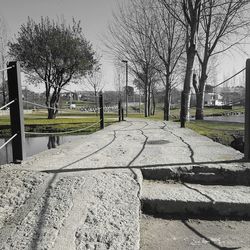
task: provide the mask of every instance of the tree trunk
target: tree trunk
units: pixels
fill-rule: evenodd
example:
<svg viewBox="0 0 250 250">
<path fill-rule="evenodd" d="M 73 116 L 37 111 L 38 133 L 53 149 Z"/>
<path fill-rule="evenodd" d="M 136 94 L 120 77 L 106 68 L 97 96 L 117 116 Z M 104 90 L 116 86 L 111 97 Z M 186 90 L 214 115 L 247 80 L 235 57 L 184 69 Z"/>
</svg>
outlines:
<svg viewBox="0 0 250 250">
<path fill-rule="evenodd" d="M 151 102 L 151 89 L 149 84 L 148 89 L 148 109 L 147 107 L 148 111 L 148 116 L 152 115 L 151 114 L 150 112 Z"/>
<path fill-rule="evenodd" d="M 4 71 L 2 71 L 2 91 L 3 103 L 3 107 L 7 102 L 7 89 L 4 73 Z"/>
<path fill-rule="evenodd" d="M 155 116 L 153 115 L 155 115 L 156 106 L 155 95 L 153 89 L 152 92 L 152 104 L 151 115 Z"/>
<path fill-rule="evenodd" d="M 57 114 L 54 109 L 48 109 L 48 119 L 55 119 L 56 118 L 56 114 Z"/>
<path fill-rule="evenodd" d="M 200 93 L 196 93 L 196 112 L 195 119 L 198 120 L 203 120 L 204 118 L 203 108 L 204 106 L 203 102 L 204 98 L 204 94 L 203 93 L 205 92 L 198 92 Z"/>
<path fill-rule="evenodd" d="M 60 90 L 55 89 L 49 102 L 49 107 L 51 108 L 48 108 L 48 119 L 55 119 L 58 112 L 58 105 L 60 97 Z M 48 103 L 47 100 L 46 103 Z"/>
<path fill-rule="evenodd" d="M 141 93 L 139 88 L 139 115 L 141 112 Z"/>
<path fill-rule="evenodd" d="M 164 120 L 169 121 L 170 113 L 170 92 L 168 87 L 166 87 L 164 101 Z"/>
<path fill-rule="evenodd" d="M 207 63 L 205 63 L 202 67 L 201 78 L 200 76 L 199 83 L 199 87 L 197 88 L 195 88 L 196 94 L 196 114 L 195 116 L 196 120 L 203 120 L 204 118 L 204 111 L 203 113 L 204 107 L 204 96 L 205 86 L 207 78 L 206 72 L 207 68 Z"/>
<path fill-rule="evenodd" d="M 147 117 L 148 117 L 148 90 L 146 86 L 145 85 L 144 96 L 144 116 Z"/>
<path fill-rule="evenodd" d="M 181 107 L 181 116 L 183 120 L 183 127 L 185 127 L 185 123 L 188 119 L 189 115 L 189 107 L 190 99 L 191 79 L 193 66 L 196 52 L 195 46 L 193 43 L 188 49 L 187 53 L 187 57 L 186 72 L 184 82 L 183 95 Z"/>
<path fill-rule="evenodd" d="M 169 121 L 170 111 L 170 86 L 169 77 L 170 76 L 166 75 L 165 93 L 164 100 L 164 120 Z"/>
<path fill-rule="evenodd" d="M 5 82 L 1 83 L 4 84 L 2 86 L 2 90 L 3 102 L 3 106 L 6 105 L 7 101 L 7 96 Z"/>
<path fill-rule="evenodd" d="M 98 110 L 99 106 L 98 108 L 98 102 L 97 91 L 95 88 L 94 93 L 95 98 L 96 112 L 96 116 L 98 116 Z"/>
</svg>

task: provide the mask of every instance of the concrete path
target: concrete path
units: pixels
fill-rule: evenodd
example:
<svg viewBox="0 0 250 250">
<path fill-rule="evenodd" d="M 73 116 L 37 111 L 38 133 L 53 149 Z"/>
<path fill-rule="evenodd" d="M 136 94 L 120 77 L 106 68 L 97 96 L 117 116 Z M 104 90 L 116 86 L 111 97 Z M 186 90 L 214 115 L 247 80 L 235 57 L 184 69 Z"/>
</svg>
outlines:
<svg viewBox="0 0 250 250">
<path fill-rule="evenodd" d="M 20 165 L 5 165 L 0 168 L 0 249 L 94 249 L 139 249 L 140 239 L 140 215 L 141 211 L 140 200 L 143 186 L 142 173 L 147 170 L 160 176 L 167 171 L 183 167 L 188 168 L 198 166 L 235 169 L 236 171 L 249 168 L 248 164 L 239 162 L 242 157 L 241 153 L 233 149 L 214 142 L 187 129 L 180 129 L 178 124 L 144 120 L 130 120 L 107 127 L 103 130 L 91 135 L 85 136 L 81 139 L 61 146 L 55 149 L 38 154 L 26 160 Z"/>
</svg>

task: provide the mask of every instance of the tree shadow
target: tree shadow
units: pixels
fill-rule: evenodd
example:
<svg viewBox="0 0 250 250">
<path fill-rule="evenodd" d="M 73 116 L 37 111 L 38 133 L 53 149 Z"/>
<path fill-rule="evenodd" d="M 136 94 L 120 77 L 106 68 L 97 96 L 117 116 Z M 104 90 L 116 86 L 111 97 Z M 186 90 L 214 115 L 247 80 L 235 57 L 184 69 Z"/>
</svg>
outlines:
<svg viewBox="0 0 250 250">
<path fill-rule="evenodd" d="M 239 160 L 226 160 L 224 161 L 204 161 L 191 163 L 189 162 L 170 163 L 154 164 L 140 165 L 136 165 L 130 166 L 131 168 L 136 169 L 159 168 L 166 167 L 182 166 L 180 165 L 187 166 L 201 165 L 210 164 L 217 164 L 242 163 L 247 161 Z M 63 167 L 59 169 L 47 170 L 43 170 L 39 172 L 50 173 L 61 173 L 74 172 L 89 171 L 108 170 L 114 170 L 127 169 L 129 165 L 121 166 L 108 166 L 92 168 L 77 168 L 65 169 L 68 167 L 82 160 L 83 159 L 80 159 Z M 138 155 L 137 158 L 139 157 Z M 135 161 L 134 159 L 133 162 Z"/>
<path fill-rule="evenodd" d="M 214 163 L 212 164 L 232 163 L 239 162 L 239 160 L 223 161 L 213 161 L 199 162 L 195 162 L 194 157 L 194 152 L 189 144 L 179 137 L 188 147 L 191 153 L 190 156 L 191 162 L 182 163 L 184 162 L 176 163 L 157 164 L 141 165 L 142 166 L 133 165 L 134 163 L 142 153 L 145 149 L 148 139 L 148 138 L 144 133 L 142 129 L 145 129 L 148 125 L 147 121 L 143 128 L 133 129 L 141 132 L 145 139 L 140 150 L 130 162 L 124 166 L 108 166 L 93 168 L 75 168 L 67 169 L 67 168 L 88 158 L 94 155 L 103 150 L 112 144 L 117 138 L 117 131 L 129 131 L 125 129 L 132 126 L 133 124 L 132 122 L 128 122 L 131 123 L 125 128 L 118 130 L 113 130 L 113 138 L 107 143 L 102 147 L 89 154 L 66 165 L 59 168 L 59 169 L 39 171 L 44 172 L 49 174 L 53 174 L 44 192 L 46 195 L 44 199 L 44 203 L 39 214 L 39 218 L 38 222 L 39 228 L 34 232 L 34 236 L 31 245 L 31 249 L 38 250 L 38 244 L 41 237 L 42 229 L 44 228 L 46 215 L 49 205 L 49 200 L 50 196 L 49 193 L 52 185 L 54 181 L 55 183 L 56 178 L 59 173 L 65 173 L 85 171 L 112 170 L 128 169 L 132 171 L 136 179 L 136 174 L 133 169 L 152 168 L 172 166 L 188 165 L 199 164 L 209 164 Z M 221 249 L 228 249 L 226 248 L 218 248 Z M 238 249 L 236 248 L 228 248 L 231 249 Z M 165 126 L 161 128 L 165 128 L 166 124 Z"/>
<path fill-rule="evenodd" d="M 55 181 L 57 177 L 59 172 L 47 172 L 48 173 L 52 173 L 53 175 L 47 185 L 44 192 L 45 196 L 43 205 L 42 206 L 41 210 L 38 216 L 39 218 L 38 222 L 37 223 L 38 227 L 37 230 L 34 230 L 32 239 L 31 244 L 31 249 L 34 250 L 39 249 L 39 242 L 42 236 L 42 229 L 44 228 L 46 221 L 46 214 L 49 207 L 49 204 L 50 192 L 52 188 L 52 185 Z M 64 168 L 68 167 L 74 164 L 90 157 L 96 154 L 112 144 L 117 138 L 117 131 L 120 131 L 118 130 L 114 130 L 113 133 L 113 137 L 111 141 L 110 141 L 102 147 L 87 155 L 67 165 L 62 167 L 58 170 L 62 171 L 65 170 Z M 146 142 L 143 144 L 143 148 L 139 153 L 129 164 L 126 168 L 130 168 L 129 167 L 141 153 L 144 150 Z M 57 141 L 56 141 L 55 137 L 51 137 L 48 144 L 53 147 L 54 145 Z M 129 127 L 133 125 L 132 121 L 127 127 Z M 135 176 L 136 174 L 132 171 L 134 170 L 130 169 L 134 174 Z M 45 172 L 47 171 L 39 171 L 41 172 Z"/>
<path fill-rule="evenodd" d="M 201 238 L 206 240 L 210 245 L 218 249 L 223 250 L 230 250 L 239 249 L 242 247 L 222 247 L 206 236 L 201 233 L 189 224 L 188 223 L 186 220 L 181 220 L 184 225 L 194 233 Z"/>
</svg>

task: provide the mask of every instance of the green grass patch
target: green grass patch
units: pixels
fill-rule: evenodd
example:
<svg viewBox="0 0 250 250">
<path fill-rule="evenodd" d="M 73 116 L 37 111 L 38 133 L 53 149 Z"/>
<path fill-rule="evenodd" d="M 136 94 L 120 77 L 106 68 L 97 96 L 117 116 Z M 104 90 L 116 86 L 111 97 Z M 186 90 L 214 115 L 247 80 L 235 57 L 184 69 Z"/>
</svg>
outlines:
<svg viewBox="0 0 250 250">
<path fill-rule="evenodd" d="M 140 113 L 142 114 L 136 113 L 132 113 L 128 114 L 128 117 L 131 118 L 135 118 L 148 119 L 155 120 L 159 120 L 163 121 L 163 112 L 156 112 L 155 115 L 147 116 L 149 117 L 144 117 L 144 114 Z"/>
<path fill-rule="evenodd" d="M 230 145 L 230 143 L 234 140 L 233 136 L 242 136 L 244 133 L 244 125 L 239 123 L 220 122 L 208 121 L 191 121 L 186 123 L 186 127 L 191 129 L 202 135 L 206 136 L 210 138 L 215 141 L 216 141 L 225 145 Z"/>
</svg>

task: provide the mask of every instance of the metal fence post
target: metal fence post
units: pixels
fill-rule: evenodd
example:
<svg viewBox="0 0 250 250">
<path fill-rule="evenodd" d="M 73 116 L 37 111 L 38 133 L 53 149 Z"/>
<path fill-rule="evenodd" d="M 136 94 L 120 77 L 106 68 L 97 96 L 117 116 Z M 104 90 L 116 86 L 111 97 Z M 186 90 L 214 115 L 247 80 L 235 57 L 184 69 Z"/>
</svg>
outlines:
<svg viewBox="0 0 250 250">
<path fill-rule="evenodd" d="M 15 99 L 15 102 L 11 105 L 10 106 L 10 112 L 11 128 L 12 136 L 16 134 L 18 135 L 13 139 L 12 144 L 13 158 L 13 162 L 18 163 L 20 163 L 20 161 L 24 160 L 26 155 L 25 148 L 25 143 L 24 124 L 23 109 L 22 94 L 21 83 L 20 66 L 19 62 L 13 61 L 8 63 L 8 67 L 13 67 L 7 70 L 8 79 L 9 99 L 10 101 Z"/>
<path fill-rule="evenodd" d="M 104 112 L 103 105 L 104 107 L 103 102 L 103 95 L 101 91 L 99 94 L 99 99 L 100 113 L 100 129 L 104 129 Z"/>
<path fill-rule="evenodd" d="M 244 144 L 244 157 L 246 160 L 250 160 L 250 59 L 247 59 L 246 64 L 246 77 L 245 102 L 245 127 Z"/>
<path fill-rule="evenodd" d="M 118 105 L 118 114 L 119 122 L 121 122 L 121 100 L 119 100 Z"/>
</svg>

